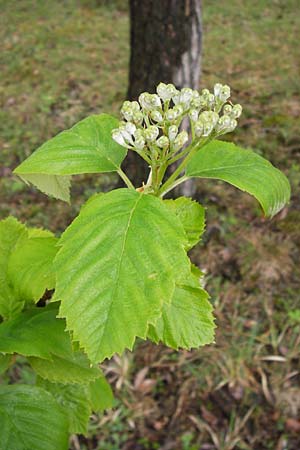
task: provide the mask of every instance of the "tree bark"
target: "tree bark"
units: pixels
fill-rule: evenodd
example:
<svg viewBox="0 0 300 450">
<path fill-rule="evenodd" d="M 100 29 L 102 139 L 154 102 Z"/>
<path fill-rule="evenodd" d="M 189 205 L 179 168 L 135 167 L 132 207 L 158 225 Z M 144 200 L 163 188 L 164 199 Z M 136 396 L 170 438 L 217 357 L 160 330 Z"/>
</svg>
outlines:
<svg viewBox="0 0 300 450">
<path fill-rule="evenodd" d="M 131 26 L 130 39 L 131 51 L 129 77 L 128 98 L 133 100 L 137 99 L 140 93 L 146 91 L 153 93 L 159 82 L 172 83 L 179 89 L 183 87 L 199 88 L 202 37 L 201 14 L 201 0 L 130 0 L 130 14 Z M 139 184 L 146 180 L 148 169 L 143 163 L 137 160 L 134 153 L 130 151 L 129 160 L 125 169 L 134 180 Z"/>
</svg>

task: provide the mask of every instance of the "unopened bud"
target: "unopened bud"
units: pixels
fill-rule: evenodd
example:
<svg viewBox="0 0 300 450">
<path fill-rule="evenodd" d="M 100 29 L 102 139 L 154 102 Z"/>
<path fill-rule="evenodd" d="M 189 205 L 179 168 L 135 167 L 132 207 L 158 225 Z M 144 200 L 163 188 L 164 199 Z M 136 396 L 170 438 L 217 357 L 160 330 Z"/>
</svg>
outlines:
<svg viewBox="0 0 300 450">
<path fill-rule="evenodd" d="M 242 106 L 239 104 L 235 104 L 237 105 L 234 105 L 232 109 L 231 116 L 232 118 L 236 119 L 240 117 L 242 113 Z"/>
<path fill-rule="evenodd" d="M 141 111 L 137 111 L 133 113 L 132 117 L 132 121 L 137 125 L 141 125 L 143 121 L 144 116 L 143 115 Z"/>
<path fill-rule="evenodd" d="M 161 107 L 161 102 L 159 96 L 155 94 L 150 94 L 146 92 L 144 93 L 142 93 L 139 97 L 139 102 L 143 109 L 147 111 L 153 110 L 153 109 Z"/>
<path fill-rule="evenodd" d="M 173 142 L 176 137 L 178 133 L 178 127 L 174 125 L 173 125 L 169 127 L 168 131 L 168 135 L 171 142 Z"/>
<path fill-rule="evenodd" d="M 131 122 L 127 122 L 125 125 L 125 127 L 124 127 L 127 132 L 131 135 L 133 135 L 136 130 L 136 126 L 132 123 Z"/>
<path fill-rule="evenodd" d="M 215 128 L 218 133 L 226 133 L 231 124 L 231 120 L 233 120 L 227 115 L 223 115 L 218 121 Z"/>
<path fill-rule="evenodd" d="M 163 117 L 161 113 L 159 111 L 155 110 L 154 110 L 152 111 L 151 111 L 150 115 L 153 120 L 158 123 L 161 123 L 163 121 Z"/>
<path fill-rule="evenodd" d="M 156 142 L 157 146 L 163 149 L 167 148 L 169 145 L 169 140 L 167 136 L 161 136 Z"/>
<path fill-rule="evenodd" d="M 230 87 L 227 85 L 221 85 L 221 87 L 218 86 L 217 92 L 219 93 L 214 95 L 221 101 L 224 102 L 226 102 L 230 96 Z"/>
<path fill-rule="evenodd" d="M 122 106 L 121 111 L 121 112 L 123 116 L 126 120 L 132 120 L 133 116 L 135 113 L 140 111 L 140 107 L 138 103 L 139 102 L 133 101 L 134 102 L 129 101 L 125 101 Z"/>
<path fill-rule="evenodd" d="M 203 122 L 198 120 L 195 125 L 195 134 L 197 137 L 201 137 L 203 134 L 204 129 L 203 124 Z"/>
<path fill-rule="evenodd" d="M 228 128 L 227 132 L 232 132 L 237 126 L 237 121 L 235 119 L 231 119 L 230 127 Z"/>
<path fill-rule="evenodd" d="M 183 88 L 180 93 L 180 103 L 184 104 L 185 106 L 189 106 L 190 103 L 193 97 L 193 90 L 190 88 Z"/>
<path fill-rule="evenodd" d="M 144 135 L 145 137 L 148 142 L 154 142 L 157 138 L 159 134 L 159 128 L 153 125 L 144 130 Z"/>
<path fill-rule="evenodd" d="M 180 132 L 175 139 L 174 142 L 173 147 L 174 145 L 174 150 L 178 150 L 180 149 L 187 143 L 188 139 L 188 134 L 185 130 L 181 132 Z"/>
<path fill-rule="evenodd" d="M 177 90 L 173 84 L 169 84 L 161 83 L 157 86 L 157 93 L 159 96 L 164 102 L 170 100 L 177 92 Z"/>
<path fill-rule="evenodd" d="M 198 122 L 202 122 L 203 126 L 203 136 L 208 136 L 212 131 L 217 123 L 219 119 L 219 115 L 215 112 L 209 111 L 205 111 L 200 114 Z"/>
<path fill-rule="evenodd" d="M 196 109 L 191 109 L 189 113 L 190 117 L 193 122 L 196 122 L 198 118 L 199 113 L 198 112 Z"/>
<path fill-rule="evenodd" d="M 112 139 L 120 145 L 123 146 L 127 146 L 124 138 L 120 130 L 119 129 L 115 129 L 113 130 L 112 131 Z"/>
<path fill-rule="evenodd" d="M 232 106 L 228 104 L 225 104 L 223 108 L 223 114 L 226 115 L 230 115 L 232 111 Z"/>
</svg>

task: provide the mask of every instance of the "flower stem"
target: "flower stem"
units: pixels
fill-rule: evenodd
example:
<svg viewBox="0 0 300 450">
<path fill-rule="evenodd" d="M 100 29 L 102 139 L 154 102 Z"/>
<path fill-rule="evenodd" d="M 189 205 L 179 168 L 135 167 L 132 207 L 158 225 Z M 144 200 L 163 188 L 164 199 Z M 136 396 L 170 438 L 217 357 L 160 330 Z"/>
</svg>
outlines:
<svg viewBox="0 0 300 450">
<path fill-rule="evenodd" d="M 134 186 L 125 173 L 120 167 L 117 171 L 117 172 L 127 186 L 127 187 L 131 189 L 135 189 L 135 187 Z"/>
</svg>

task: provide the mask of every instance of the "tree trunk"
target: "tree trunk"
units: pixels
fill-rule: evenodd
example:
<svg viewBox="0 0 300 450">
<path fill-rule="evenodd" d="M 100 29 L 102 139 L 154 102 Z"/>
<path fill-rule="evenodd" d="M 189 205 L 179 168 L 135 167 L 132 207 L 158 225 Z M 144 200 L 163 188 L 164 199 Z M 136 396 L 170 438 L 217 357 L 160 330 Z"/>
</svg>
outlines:
<svg viewBox="0 0 300 450">
<path fill-rule="evenodd" d="M 137 99 L 140 93 L 146 91 L 153 93 L 159 82 L 172 83 L 178 88 L 188 87 L 199 89 L 202 33 L 201 20 L 201 0 L 130 0 L 130 8 L 131 30 L 130 39 L 131 49 L 129 79 L 128 98 L 132 100 Z M 138 185 L 146 180 L 148 169 L 143 163 L 137 160 L 134 153 L 130 152 L 128 164 L 125 169 Z"/>
</svg>

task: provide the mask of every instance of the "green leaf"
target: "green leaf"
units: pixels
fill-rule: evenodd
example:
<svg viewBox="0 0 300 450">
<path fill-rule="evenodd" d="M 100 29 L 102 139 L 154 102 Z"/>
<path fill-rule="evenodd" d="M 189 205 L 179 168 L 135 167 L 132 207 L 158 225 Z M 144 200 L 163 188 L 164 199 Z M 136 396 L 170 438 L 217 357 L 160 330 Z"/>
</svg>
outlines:
<svg viewBox="0 0 300 450">
<path fill-rule="evenodd" d="M 59 356 L 52 354 L 52 360 L 41 359 L 34 357 L 29 357 L 28 360 L 30 364 L 40 377 L 41 377 L 52 382 L 57 382 L 75 384 L 86 384 L 96 379 L 101 373 L 97 367 L 92 367 L 88 359 L 84 353 L 77 351 L 79 352 L 74 352 L 66 357 Z"/>
<path fill-rule="evenodd" d="M 58 403 L 61 406 L 68 418 L 69 424 L 69 434 L 77 433 L 86 435 L 89 418 L 92 412 L 89 397 L 89 385 L 67 384 L 67 385 L 60 383 L 52 383 L 39 377 L 36 384 L 51 393 Z"/>
<path fill-rule="evenodd" d="M 25 302 L 37 301 L 42 297 L 46 289 L 53 289 L 55 286 L 55 274 L 53 270 L 53 261 L 58 249 L 56 246 L 58 239 L 54 237 L 48 237 L 32 237 L 23 241 L 16 247 L 9 260 L 8 269 L 8 276 L 12 285 L 14 286 L 14 292 L 17 298 L 22 298 Z"/>
<path fill-rule="evenodd" d="M 33 184 L 43 192 L 49 195 L 65 201 L 69 201 L 69 195 L 70 175 L 86 173 L 96 173 L 117 171 L 126 155 L 126 149 L 115 142 L 111 136 L 111 131 L 118 126 L 118 120 L 111 116 L 106 114 L 93 115 L 81 121 L 70 129 L 62 132 L 45 143 L 20 165 L 13 171 L 24 180 Z"/>
<path fill-rule="evenodd" d="M 50 305 L 41 309 L 36 307 L 22 312 L 12 319 L 4 322 L 0 324 L 0 352 L 11 354 L 16 353 L 26 356 L 33 356 L 51 359 L 53 354 L 63 357 L 67 357 L 72 354 L 72 348 L 69 334 L 65 330 L 65 321 L 56 318 L 57 312 L 57 308 Z"/>
<path fill-rule="evenodd" d="M 56 318 L 57 313 L 57 309 L 56 305 L 51 304 L 41 309 L 36 307 L 18 314 L 14 319 L 0 323 L 0 352 L 9 354 L 18 353 L 28 357 L 28 360 L 33 368 L 40 376 L 53 382 L 72 383 L 79 383 L 84 384 L 94 380 L 101 375 L 101 371 L 95 367 L 91 367 L 90 362 L 84 353 L 80 351 L 73 351 L 69 333 L 65 332 L 65 321 Z"/>
<path fill-rule="evenodd" d="M 193 270 L 186 282 L 176 286 L 173 298 L 170 305 L 164 305 L 162 315 L 157 321 L 155 325 L 149 325 L 148 337 L 156 343 L 160 341 L 170 347 L 175 349 L 182 348 L 186 349 L 197 348 L 202 345 L 208 344 L 214 342 L 214 319 L 212 313 L 212 307 L 209 301 L 207 292 L 200 286 L 198 275 L 194 274 L 198 272 Z"/>
<path fill-rule="evenodd" d="M 180 197 L 174 200 L 164 200 L 165 204 L 175 213 L 180 220 L 185 230 L 188 240 L 188 244 L 186 248 L 188 251 L 193 247 L 199 242 L 200 238 L 203 233 L 205 229 L 205 209 L 198 202 L 194 201 L 190 198 Z"/>
<path fill-rule="evenodd" d="M 101 412 L 113 406 L 113 402 L 114 398 L 112 390 L 110 384 L 106 380 L 104 376 L 101 376 L 94 381 L 90 383 L 89 388 L 91 407 L 94 412 Z"/>
<path fill-rule="evenodd" d="M 284 174 L 277 169 L 269 162 L 262 157 L 250 150 L 246 150 L 236 146 L 231 143 L 215 140 L 210 143 L 197 152 L 188 163 L 186 170 L 186 175 L 190 177 L 212 178 L 223 180 L 252 195 L 258 200 L 267 216 L 273 216 L 281 210 L 288 202 L 290 198 L 290 186 L 288 180 Z"/>
<path fill-rule="evenodd" d="M 9 259 L 15 248 L 18 242 L 27 237 L 26 227 L 22 224 L 12 217 L 8 217 L 7 219 L 0 221 L 0 316 L 7 318 L 11 317 L 22 309 L 24 303 L 22 299 L 16 299 L 13 292 L 13 286 L 9 281 L 7 272 L 8 268 Z"/>
<path fill-rule="evenodd" d="M 68 450 L 68 423 L 67 418 L 63 411 L 51 394 L 40 388 L 32 386 L 22 385 L 8 386 L 0 386 L 0 428 L 1 432 L 0 445 L 0 450 Z"/>
<path fill-rule="evenodd" d="M 66 317 L 67 327 L 85 350 L 92 361 L 97 362 L 111 356 L 116 352 L 120 353 L 126 348 L 132 349 L 136 336 L 146 338 L 148 324 L 160 315 L 163 302 L 170 302 L 175 286 L 175 281 L 189 273 L 190 264 L 185 252 L 186 238 L 183 228 L 176 215 L 171 212 L 159 198 L 127 189 L 119 189 L 103 195 L 96 196 L 84 206 L 80 214 L 62 235 L 60 242 L 62 247 L 55 260 L 57 280 L 55 299 L 61 300 L 59 317 Z"/>
<path fill-rule="evenodd" d="M 46 289 L 52 289 L 55 285 L 55 275 L 53 271 L 53 260 L 57 250 L 56 244 L 58 240 L 48 231 L 37 229 L 28 229 L 22 224 L 12 217 L 10 217 L 0 222 L 0 315 L 7 319 L 11 318 L 19 312 L 23 307 L 25 302 L 39 301 Z"/>
</svg>

